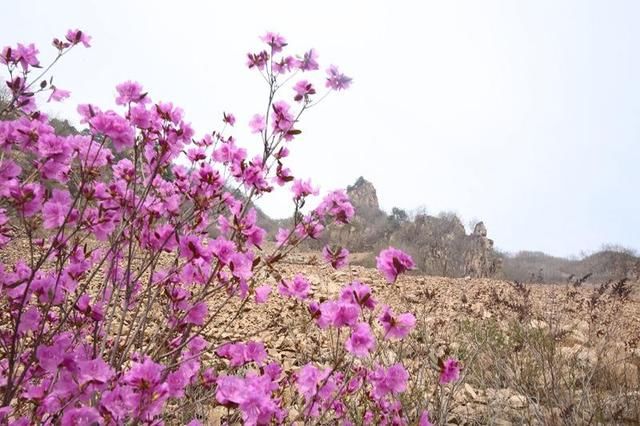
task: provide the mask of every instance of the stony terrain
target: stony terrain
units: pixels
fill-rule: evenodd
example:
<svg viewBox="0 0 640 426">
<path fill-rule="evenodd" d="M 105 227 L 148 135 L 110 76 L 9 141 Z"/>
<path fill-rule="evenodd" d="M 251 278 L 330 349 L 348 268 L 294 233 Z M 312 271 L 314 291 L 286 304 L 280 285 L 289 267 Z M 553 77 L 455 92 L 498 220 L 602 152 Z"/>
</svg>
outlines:
<svg viewBox="0 0 640 426">
<path fill-rule="evenodd" d="M 388 285 L 375 269 L 353 266 L 338 272 L 323 264 L 318 255 L 307 253 L 294 256 L 280 268 L 285 278 L 301 272 L 312 282 L 315 297 L 321 300 L 336 297 L 344 284 L 357 279 L 371 285 L 379 302 L 391 305 L 396 312 L 410 311 L 416 314 L 419 324 L 401 353 L 389 354 L 391 359 L 400 358 L 417 377 L 432 369 L 434 359 L 446 353 L 457 354 L 465 364 L 465 380 L 451 390 L 447 404 L 433 396 L 435 375 L 426 374 L 430 380 L 414 384 L 411 395 L 430 400 L 433 411 L 442 411 L 441 423 L 459 424 L 559 424 L 581 424 L 598 420 L 634 424 L 632 420 L 640 411 L 639 371 L 640 365 L 640 298 L 636 289 L 624 301 L 608 287 L 601 295 L 597 286 L 554 285 L 519 287 L 507 282 L 491 279 L 459 279 L 413 275 L 401 277 L 395 285 Z M 285 302 L 273 293 L 265 307 L 246 305 L 242 317 L 222 333 L 224 338 L 243 340 L 250 336 L 265 341 L 273 358 L 282 361 L 287 369 L 294 369 L 310 361 L 323 363 L 323 335 L 314 326 L 309 326 L 304 308 L 294 302 Z M 562 383 L 544 383 L 553 367 L 576 380 L 562 379 Z M 553 386 L 559 394 L 545 402 L 542 396 L 530 393 L 548 391 Z M 589 376 L 593 383 L 588 385 L 575 377 Z M 590 421 L 578 412 L 592 410 Z M 227 307 L 231 313 L 236 304 Z"/>
</svg>

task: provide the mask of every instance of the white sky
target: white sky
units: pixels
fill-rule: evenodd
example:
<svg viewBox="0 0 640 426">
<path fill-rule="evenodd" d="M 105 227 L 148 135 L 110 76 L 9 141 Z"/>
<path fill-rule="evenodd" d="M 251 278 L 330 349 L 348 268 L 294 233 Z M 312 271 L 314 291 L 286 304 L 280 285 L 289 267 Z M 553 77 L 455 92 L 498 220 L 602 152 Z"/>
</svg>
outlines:
<svg viewBox="0 0 640 426">
<path fill-rule="evenodd" d="M 245 53 L 260 48 L 258 37 L 267 30 L 283 33 L 295 53 L 313 47 L 319 51 L 321 66 L 335 64 L 355 79 L 351 90 L 331 97 L 303 118 L 303 135 L 293 143 L 289 165 L 299 177 L 311 177 L 324 191 L 352 184 L 360 174 L 375 184 L 383 209 L 397 206 L 410 210 L 423 205 L 432 213 L 451 209 L 464 219 L 482 218 L 499 248 L 511 251 L 526 249 L 565 255 L 596 249 L 603 243 L 617 243 L 640 249 L 640 200 L 638 190 L 640 176 L 640 1 L 333 1 L 99 1 L 18 1 L 3 5 L 0 45 L 35 41 L 40 47 L 42 61 L 51 56 L 50 40 L 77 26 L 93 36 L 93 48 L 74 52 L 53 72 L 58 86 L 72 91 L 73 97 L 54 111 L 61 117 L 76 117 L 74 104 L 89 102 L 112 108 L 115 84 L 130 79 L 141 81 L 154 100 L 170 100 L 183 107 L 199 135 L 218 127 L 223 110 L 233 112 L 244 125 L 254 113 L 264 111 L 266 89 L 261 77 L 245 68 Z M 290 211 L 289 193 L 281 193 L 261 205 L 271 216 L 284 216 Z M 256 150 L 258 141 L 245 130 L 235 132 L 243 145 Z"/>
</svg>

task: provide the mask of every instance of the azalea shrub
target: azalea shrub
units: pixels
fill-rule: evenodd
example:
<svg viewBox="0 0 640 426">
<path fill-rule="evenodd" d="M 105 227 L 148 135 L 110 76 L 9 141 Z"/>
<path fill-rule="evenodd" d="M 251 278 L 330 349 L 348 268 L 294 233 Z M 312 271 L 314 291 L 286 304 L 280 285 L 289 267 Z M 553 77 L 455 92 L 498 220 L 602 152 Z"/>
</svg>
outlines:
<svg viewBox="0 0 640 426">
<path fill-rule="evenodd" d="M 76 108 L 84 129 L 67 137 L 57 133 L 38 103 L 64 101 L 71 93 L 56 86 L 50 75 L 52 65 L 78 46 L 90 47 L 91 37 L 79 30 L 70 30 L 63 39 L 54 39 L 55 59 L 46 67 L 40 64 L 38 50 L 32 43 L 3 47 L 0 59 L 7 72 L 8 97 L 0 105 L 0 248 L 20 250 L 21 260 L 0 264 L 0 424 L 174 424 L 185 399 L 198 395 L 198 403 L 227 408 L 225 421 L 261 424 L 302 422 L 356 424 L 430 424 L 427 411 L 409 413 L 400 399 L 411 378 L 400 360 L 386 364 L 380 353 L 410 335 L 417 318 L 379 304 L 366 282 L 347 282 L 336 300 L 316 300 L 307 277 L 282 278 L 277 265 L 304 240 L 318 238 L 326 227 L 349 223 L 355 212 L 343 190 L 330 191 L 314 208 L 308 209 L 309 196 L 319 193 L 309 180 L 299 178 L 285 165 L 289 151 L 300 139 L 301 116 L 330 93 L 347 90 L 353 81 L 332 65 L 321 78 L 317 52 L 312 49 L 300 55 L 287 55 L 285 38 L 272 32 L 262 36 L 263 49 L 248 54 L 247 66 L 266 82 L 266 102 L 254 116 L 243 119 L 261 149 L 251 154 L 231 134 L 241 120 L 225 112 L 219 129 L 197 136 L 180 108 L 170 102 L 155 102 L 138 82 L 118 84 L 114 110 L 83 103 Z M 223 336 L 229 324 L 240 320 L 248 305 L 255 310 L 274 296 L 295 303 L 326 338 L 331 355 L 288 372 L 268 354 L 264 341 L 233 341 Z M 258 223 L 253 201 L 268 194 L 277 186 L 289 186 L 292 192 L 293 226 L 278 231 L 272 244 Z M 399 275 L 414 267 L 411 257 L 391 247 L 378 255 L 378 268 L 391 286 Z M 334 269 L 349 264 L 346 248 L 327 246 L 322 255 Z M 441 363 L 440 384 L 458 380 L 459 365 L 454 359 Z M 238 302 L 234 313 L 227 312 L 230 301 Z M 207 419 L 193 418 L 189 424 L 198 425 Z"/>
</svg>

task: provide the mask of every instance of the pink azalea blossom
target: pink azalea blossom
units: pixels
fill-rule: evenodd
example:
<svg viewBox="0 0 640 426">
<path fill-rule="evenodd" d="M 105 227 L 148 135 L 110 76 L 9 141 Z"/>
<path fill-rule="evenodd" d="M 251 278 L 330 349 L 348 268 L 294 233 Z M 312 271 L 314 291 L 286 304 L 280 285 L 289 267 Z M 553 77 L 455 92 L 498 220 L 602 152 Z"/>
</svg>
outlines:
<svg viewBox="0 0 640 426">
<path fill-rule="evenodd" d="M 271 286 L 267 284 L 260 286 L 255 289 L 255 301 L 257 304 L 261 304 L 266 302 L 268 297 L 272 290 Z"/>
<path fill-rule="evenodd" d="M 224 112 L 226 113 L 223 113 L 223 122 L 232 126 L 235 124 L 236 120 L 235 116 L 233 114 Z"/>
<path fill-rule="evenodd" d="M 376 302 L 372 295 L 372 292 L 370 287 L 358 281 L 354 281 L 349 285 L 343 288 L 340 295 L 340 300 L 350 303 L 358 305 L 362 308 L 372 310 L 376 307 Z"/>
<path fill-rule="evenodd" d="M 439 384 L 445 384 L 459 380 L 460 371 L 461 367 L 459 361 L 453 358 L 449 358 L 441 364 L 440 371 Z"/>
<path fill-rule="evenodd" d="M 357 304 L 342 300 L 336 301 L 329 300 L 324 302 L 319 305 L 319 314 L 317 317 L 317 323 L 319 327 L 323 329 L 330 326 L 335 327 L 342 327 L 347 326 L 351 327 L 355 325 L 360 314 L 360 310 Z"/>
<path fill-rule="evenodd" d="M 118 385 L 114 389 L 103 392 L 100 402 L 101 407 L 108 412 L 113 419 L 118 422 L 123 422 L 130 414 L 134 408 L 133 391 L 131 387 Z"/>
<path fill-rule="evenodd" d="M 132 147 L 134 143 L 134 136 L 135 136 L 133 128 L 129 125 L 128 121 L 113 112 L 109 111 L 109 112 L 96 114 L 90 121 L 92 127 L 96 132 L 104 134 L 112 140 L 114 148 L 118 152 L 120 152 L 127 148 Z"/>
<path fill-rule="evenodd" d="M 101 358 L 95 358 L 95 359 L 78 362 L 78 376 L 79 384 L 83 385 L 88 383 L 99 384 L 103 384 L 108 382 L 113 377 L 114 373 L 113 369 Z"/>
<path fill-rule="evenodd" d="M 208 308 L 206 302 L 199 302 L 190 309 L 185 319 L 185 323 L 190 324 L 201 326 L 204 324 L 206 316 L 208 312 Z"/>
<path fill-rule="evenodd" d="M 293 139 L 294 129 L 293 129 L 295 117 L 290 110 L 291 108 L 287 102 L 281 100 L 273 103 L 272 108 L 272 124 L 274 132 L 282 134 L 287 141 Z"/>
<path fill-rule="evenodd" d="M 327 87 L 333 90 L 344 90 L 349 88 L 352 82 L 352 79 L 341 73 L 336 66 L 332 65 L 327 70 L 327 74 L 326 87 Z"/>
<path fill-rule="evenodd" d="M 345 343 L 346 350 L 355 356 L 361 358 L 367 356 L 375 347 L 375 338 L 368 323 L 360 322 L 352 330 L 349 338 Z"/>
<path fill-rule="evenodd" d="M 230 367 L 239 367 L 249 362 L 254 362 L 259 365 L 263 364 L 267 357 L 266 351 L 262 342 L 250 341 L 246 343 L 226 343 L 216 350 L 216 354 L 221 357 L 230 360 Z"/>
<path fill-rule="evenodd" d="M 71 196 L 67 190 L 56 189 L 53 190 L 51 198 L 44 203 L 43 210 L 43 227 L 46 229 L 52 229 L 61 226 L 65 221 L 66 215 L 68 214 L 72 204 Z"/>
<path fill-rule="evenodd" d="M 316 212 L 321 216 L 325 216 L 330 217 L 341 223 L 347 223 L 355 216 L 355 210 L 348 197 L 343 190 L 338 190 L 330 192 L 326 195 L 320 204 L 316 209 Z"/>
<path fill-rule="evenodd" d="M 265 51 L 257 53 L 247 53 L 247 66 L 250 68 L 256 67 L 257 69 L 262 70 L 264 69 L 269 59 L 269 54 Z"/>
<path fill-rule="evenodd" d="M 296 93 L 294 100 L 298 102 L 304 100 L 308 100 L 308 97 L 316 93 L 316 91 L 312 84 L 306 80 L 300 80 L 295 84 L 293 88 Z"/>
<path fill-rule="evenodd" d="M 31 66 L 38 66 L 39 62 L 37 58 L 38 50 L 33 43 L 25 45 L 18 43 L 16 51 L 16 56 L 17 60 L 25 71 Z"/>
<path fill-rule="evenodd" d="M 249 126 L 253 134 L 254 133 L 258 133 L 262 132 L 265 128 L 265 118 L 263 115 L 255 114 L 249 123 Z"/>
<path fill-rule="evenodd" d="M 136 103 L 140 102 L 144 103 L 150 101 L 146 98 L 146 94 L 142 92 L 143 89 L 141 84 L 131 81 L 127 81 L 117 85 L 116 88 L 118 95 L 116 98 L 116 105 L 126 105 L 130 103 Z"/>
<path fill-rule="evenodd" d="M 90 407 L 86 407 L 74 408 L 73 407 L 67 408 L 64 412 L 60 421 L 61 426 L 94 425 L 99 426 L 104 425 L 104 421 L 95 408 Z"/>
<path fill-rule="evenodd" d="M 394 283 L 396 280 L 398 275 L 414 268 L 415 266 L 411 257 L 407 254 L 393 247 L 390 247 L 380 252 L 380 253 L 376 258 L 377 268 L 383 275 L 389 283 Z"/>
<path fill-rule="evenodd" d="M 314 397 L 317 393 L 320 385 L 327 376 L 328 370 L 322 371 L 312 364 L 308 363 L 299 370 L 297 374 L 296 383 L 299 392 L 308 400 Z"/>
<path fill-rule="evenodd" d="M 47 101 L 48 102 L 54 101 L 59 102 L 69 97 L 71 93 L 69 91 L 53 87 L 53 88 L 49 97 Z"/>
<path fill-rule="evenodd" d="M 248 374 L 246 378 L 242 378 L 233 376 L 220 376 L 217 380 L 216 400 L 221 404 L 230 407 L 237 407 L 242 414 L 242 418 L 245 425 L 270 424 L 274 416 L 278 411 L 278 407 L 275 402 L 271 397 L 272 389 L 272 383 L 271 378 L 267 375 L 262 375 Z"/>
<path fill-rule="evenodd" d="M 418 426 L 433 426 L 433 425 L 430 421 L 429 417 L 429 413 L 427 410 L 423 410 L 421 414 L 418 422 Z"/>
<path fill-rule="evenodd" d="M 281 58 L 279 61 L 273 63 L 273 69 L 274 73 L 283 74 L 292 70 L 298 67 L 298 60 L 291 56 Z"/>
<path fill-rule="evenodd" d="M 68 30 L 66 34 L 66 38 L 70 43 L 74 44 L 82 43 L 86 47 L 91 47 L 90 43 L 91 37 L 82 31 L 77 29 L 75 30 Z"/>
<path fill-rule="evenodd" d="M 311 71 L 319 69 L 319 65 L 317 61 L 318 57 L 317 53 L 314 49 L 310 49 L 309 51 L 305 53 L 300 61 L 299 66 L 300 70 L 305 71 Z"/>
<path fill-rule="evenodd" d="M 416 322 L 416 319 L 414 315 L 410 313 L 404 313 L 396 316 L 388 305 L 386 306 L 379 317 L 379 321 L 382 325 L 385 331 L 385 338 L 400 340 L 406 337 L 415 326 Z"/>
<path fill-rule="evenodd" d="M 322 254 L 324 259 L 335 269 L 340 269 L 348 265 L 348 261 L 349 251 L 342 247 L 337 247 L 333 250 L 330 245 L 325 245 L 322 250 Z"/>
<path fill-rule="evenodd" d="M 291 232 L 289 229 L 279 228 L 277 232 L 276 233 L 275 239 L 279 246 L 282 246 L 289 238 L 291 234 Z"/>
<path fill-rule="evenodd" d="M 279 291 L 282 296 L 289 297 L 293 297 L 302 300 L 306 299 L 308 297 L 310 290 L 310 282 L 300 274 L 297 274 L 292 281 L 284 280 L 281 281 L 278 287 Z"/>
<path fill-rule="evenodd" d="M 260 39 L 271 47 L 273 53 L 277 53 L 281 51 L 287 44 L 285 38 L 279 34 L 271 32 L 267 32 L 264 36 L 260 37 Z"/>
<path fill-rule="evenodd" d="M 379 367 L 371 373 L 369 378 L 373 386 L 373 396 L 378 399 L 385 397 L 387 395 L 401 393 L 406 390 L 409 375 L 406 370 L 401 364 L 397 363 L 387 368 Z"/>
<path fill-rule="evenodd" d="M 300 179 L 296 179 L 292 186 L 292 191 L 294 194 L 294 199 L 300 199 L 306 197 L 310 195 L 316 195 L 320 192 L 318 189 L 313 187 L 310 180 L 304 181 Z"/>
</svg>

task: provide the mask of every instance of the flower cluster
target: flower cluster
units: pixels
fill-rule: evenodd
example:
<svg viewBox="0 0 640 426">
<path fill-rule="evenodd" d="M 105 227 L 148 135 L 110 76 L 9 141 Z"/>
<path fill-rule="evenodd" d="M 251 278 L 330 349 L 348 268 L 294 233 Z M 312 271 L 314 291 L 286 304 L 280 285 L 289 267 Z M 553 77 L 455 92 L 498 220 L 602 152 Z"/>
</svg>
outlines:
<svg viewBox="0 0 640 426">
<path fill-rule="evenodd" d="M 9 100 L 0 104 L 0 248 L 27 246 L 22 260 L 0 267 L 0 424 L 160 424 L 173 414 L 167 409 L 196 394 L 227 408 L 246 424 L 290 423 L 300 419 L 333 417 L 349 424 L 348 407 L 365 400 L 370 408 L 361 420 L 367 424 L 407 424 L 408 418 L 398 396 L 408 388 L 408 374 L 402 364 L 384 365 L 376 356 L 377 349 L 407 337 L 417 322 L 411 313 L 396 314 L 385 306 L 374 322 L 377 303 L 369 286 L 357 281 L 345 286 L 336 300 L 314 300 L 311 282 L 302 275 L 276 281 L 282 301 L 304 308 L 305 315 L 337 342 L 332 366 L 307 365 L 286 373 L 260 341 L 228 341 L 220 331 L 243 313 L 246 303 L 266 303 L 274 283 L 257 282 L 303 240 L 319 238 L 326 227 L 347 224 L 356 213 L 343 190 L 329 192 L 316 207 L 305 213 L 301 210 L 309 197 L 319 193 L 307 178 L 297 177 L 285 165 L 289 143 L 298 136 L 301 114 L 321 99 L 312 77 L 319 68 L 317 53 L 312 49 L 301 55 L 285 55 L 286 41 L 280 34 L 268 33 L 261 38 L 266 48 L 248 55 L 248 66 L 262 74 L 269 86 L 268 115 L 257 114 L 246 121 L 262 148 L 252 155 L 227 131 L 240 122 L 232 113 L 224 112 L 220 129 L 197 137 L 181 108 L 169 102 L 155 102 L 137 81 L 118 84 L 114 110 L 84 103 L 77 108 L 84 130 L 61 134 L 38 106 L 38 99 L 48 90 L 48 100 L 65 101 L 70 92 L 53 86 L 43 73 L 34 77 L 33 71 L 41 67 L 36 46 L 30 43 L 2 48 L 0 61 L 8 71 Z M 252 201 L 271 192 L 274 184 L 292 187 L 294 217 L 292 225 L 276 234 L 277 248 L 265 250 L 266 232 L 260 225 Z M 377 264 L 390 283 L 414 265 L 409 256 L 394 248 L 381 253 Z M 79 30 L 70 30 L 63 38 L 52 40 L 60 58 L 77 45 L 90 46 L 91 37 Z M 329 92 L 347 89 L 352 81 L 331 65 L 325 85 Z M 322 254 L 335 269 L 347 265 L 348 250 L 327 246 Z M 292 85 L 294 104 L 278 97 L 285 82 L 299 71 L 309 75 Z M 449 359 L 442 367 L 441 383 L 458 379 L 459 364 Z M 299 411 L 288 411 L 299 401 Z"/>
</svg>

